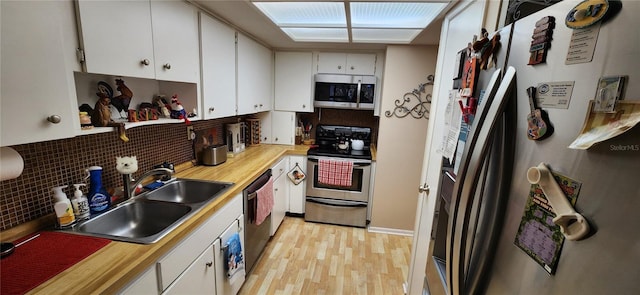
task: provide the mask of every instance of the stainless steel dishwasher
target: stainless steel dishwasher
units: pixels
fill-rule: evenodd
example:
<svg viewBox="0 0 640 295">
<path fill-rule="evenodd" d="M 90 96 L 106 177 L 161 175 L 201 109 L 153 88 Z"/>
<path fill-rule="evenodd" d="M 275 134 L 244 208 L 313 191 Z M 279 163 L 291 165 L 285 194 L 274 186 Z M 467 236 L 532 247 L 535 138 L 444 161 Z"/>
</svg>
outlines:
<svg viewBox="0 0 640 295">
<path fill-rule="evenodd" d="M 256 192 L 268 182 L 272 175 L 271 169 L 268 169 L 248 186 L 243 190 L 245 222 L 244 226 L 245 234 L 245 265 L 247 274 L 251 271 L 257 260 L 264 249 L 270 237 L 271 219 L 271 214 L 259 225 L 255 225 L 257 203 Z"/>
</svg>

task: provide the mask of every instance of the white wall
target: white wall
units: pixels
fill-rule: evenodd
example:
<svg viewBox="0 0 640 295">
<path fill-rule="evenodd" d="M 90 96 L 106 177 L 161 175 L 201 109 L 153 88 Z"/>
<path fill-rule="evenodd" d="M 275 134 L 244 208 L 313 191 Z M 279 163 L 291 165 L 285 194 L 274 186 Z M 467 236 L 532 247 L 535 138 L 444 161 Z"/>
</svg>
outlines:
<svg viewBox="0 0 640 295">
<path fill-rule="evenodd" d="M 436 65 L 437 51 L 437 46 L 398 46 L 387 47 L 381 106 L 377 152 L 377 164 L 372 202 L 371 227 L 413 231 L 417 200 L 428 120 L 424 119 L 415 119 L 410 116 L 404 118 L 388 117 L 384 115 L 385 111 L 392 111 L 395 106 L 395 101 L 403 98 L 404 94 L 413 91 L 419 84 L 427 82 L 427 76 L 434 74 Z M 431 93 L 431 87 L 427 86 L 427 93 Z"/>
</svg>

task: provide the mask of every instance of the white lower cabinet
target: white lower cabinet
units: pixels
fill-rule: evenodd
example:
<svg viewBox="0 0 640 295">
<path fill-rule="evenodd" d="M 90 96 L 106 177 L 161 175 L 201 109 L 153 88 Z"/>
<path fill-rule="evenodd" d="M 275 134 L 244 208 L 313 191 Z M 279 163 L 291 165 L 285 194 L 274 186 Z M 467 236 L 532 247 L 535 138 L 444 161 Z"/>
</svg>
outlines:
<svg viewBox="0 0 640 295">
<path fill-rule="evenodd" d="M 274 193 L 274 205 L 272 211 L 272 218 L 270 234 L 272 236 L 275 234 L 279 226 L 283 220 L 287 210 L 289 201 L 288 182 L 287 170 L 289 157 L 283 157 L 272 169 L 272 174 L 274 178 L 273 195 Z"/>
<path fill-rule="evenodd" d="M 216 283 L 216 294 L 221 295 L 236 295 L 242 286 L 245 280 L 246 273 L 246 269 L 244 266 L 245 249 L 244 232 L 244 216 L 240 216 L 237 220 L 230 225 L 216 240 L 213 245 L 213 251 L 215 259 Z M 228 261 L 224 251 L 228 245 L 229 240 L 233 237 L 235 233 L 238 233 L 241 241 L 243 262 L 241 265 L 235 265 L 238 269 L 236 273 L 229 277 L 225 267 Z"/>
<path fill-rule="evenodd" d="M 168 287 L 162 294 L 215 294 L 216 290 L 215 271 L 213 267 L 214 261 L 214 245 L 212 244 L 177 278 L 175 282 Z"/>
<path fill-rule="evenodd" d="M 156 272 L 156 268 L 153 266 L 149 268 L 133 282 L 126 287 L 120 294 L 133 295 L 158 295 L 158 288 Z"/>
<path fill-rule="evenodd" d="M 296 214 L 301 214 L 305 213 L 305 209 L 306 187 L 306 181 L 313 181 L 306 178 L 303 181 L 296 185 L 296 184 L 288 180 L 289 192 L 289 203 L 288 212 Z M 310 175 L 306 169 L 306 156 L 289 156 L 289 169 L 286 171 L 291 171 L 296 165 L 299 166 L 306 175 Z"/>
<path fill-rule="evenodd" d="M 234 231 L 239 233 L 243 250 L 241 254 L 244 258 L 244 233 L 241 226 L 244 222 L 242 194 L 240 193 L 182 241 L 165 255 L 157 261 L 155 265 L 120 292 L 124 294 L 216 294 L 235 295 L 244 282 L 245 274 L 241 273 L 232 280 L 227 279 L 224 265 L 226 260 L 221 252 L 224 246 Z"/>
</svg>

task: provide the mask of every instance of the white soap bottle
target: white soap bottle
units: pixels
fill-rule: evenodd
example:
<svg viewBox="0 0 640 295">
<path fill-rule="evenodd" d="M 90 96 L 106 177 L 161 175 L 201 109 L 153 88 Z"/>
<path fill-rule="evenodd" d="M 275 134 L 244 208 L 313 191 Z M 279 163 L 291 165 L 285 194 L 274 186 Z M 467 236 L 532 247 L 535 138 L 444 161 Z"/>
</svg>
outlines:
<svg viewBox="0 0 640 295">
<path fill-rule="evenodd" d="M 73 198 L 71 202 L 73 207 L 75 218 L 78 220 L 84 220 L 89 219 L 90 215 L 90 209 L 87 197 L 83 193 L 80 189 L 81 186 L 86 186 L 86 184 L 74 184 L 75 189 Z"/>
<path fill-rule="evenodd" d="M 55 187 L 53 189 L 55 202 L 54 205 L 54 210 L 56 214 L 59 227 L 61 228 L 70 226 L 75 223 L 75 218 L 71 204 L 65 193 L 61 190 L 68 187 L 67 185 L 63 186 Z"/>
</svg>

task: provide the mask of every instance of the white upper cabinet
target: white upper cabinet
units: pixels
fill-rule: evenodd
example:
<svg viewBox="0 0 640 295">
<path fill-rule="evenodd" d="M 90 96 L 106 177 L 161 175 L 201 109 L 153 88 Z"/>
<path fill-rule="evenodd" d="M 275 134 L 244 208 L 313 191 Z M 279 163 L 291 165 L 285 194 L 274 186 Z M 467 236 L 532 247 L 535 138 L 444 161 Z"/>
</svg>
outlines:
<svg viewBox="0 0 640 295">
<path fill-rule="evenodd" d="M 155 77 L 150 5 L 149 1 L 89 1 L 81 0 L 77 2 L 79 16 L 81 45 L 84 51 L 85 59 L 85 70 L 90 73 L 109 74 L 153 79 Z"/>
<path fill-rule="evenodd" d="M 272 51 L 246 36 L 242 34 L 238 34 L 237 49 L 237 68 L 238 86 L 237 93 L 238 115 L 243 115 L 272 110 L 273 100 L 273 56 Z"/>
<path fill-rule="evenodd" d="M 313 102 L 312 98 L 313 80 L 313 65 L 312 52 L 275 52 L 275 58 L 274 109 L 281 111 L 306 112 L 313 112 Z"/>
<path fill-rule="evenodd" d="M 185 2 L 176 1 L 92 1 L 79 0 L 77 3 L 81 42 L 84 53 L 85 72 L 93 73 L 186 82 L 199 82 L 199 66 L 197 20 L 197 13 L 194 7 Z"/>
<path fill-rule="evenodd" d="M 341 53 L 319 52 L 317 59 L 317 73 L 340 74 L 365 75 L 375 75 L 376 65 L 376 54 L 345 53 Z"/>
<path fill-rule="evenodd" d="M 212 119 L 232 116 L 236 115 L 236 31 L 205 14 L 201 12 L 200 17 L 200 23 L 202 66 L 202 86 L 203 108 L 204 119 Z"/>
<path fill-rule="evenodd" d="M 295 119 L 295 112 L 271 111 L 272 118 L 271 119 L 272 126 L 271 128 L 272 144 L 294 145 L 295 141 L 295 128 L 296 124 Z"/>
<path fill-rule="evenodd" d="M 156 79 L 160 80 L 190 82 L 195 83 L 199 81 L 200 65 L 198 45 L 198 18 L 196 8 L 186 2 L 180 1 L 151 1 L 151 16 L 152 24 L 155 67 Z"/>
<path fill-rule="evenodd" d="M 272 111 L 268 112 L 262 112 L 255 115 L 260 119 L 261 127 L 261 143 L 272 144 L 294 145 L 295 139 L 295 112 L 281 111 Z"/>
<path fill-rule="evenodd" d="M 2 35 L 1 42 L 1 63 L 0 126 L 1 130 L 0 145 L 5 146 L 73 137 L 76 129 L 80 129 L 73 75 L 73 70 L 80 70 L 74 57 L 77 40 L 74 18 L 74 7 L 72 1 L 0 1 Z"/>
</svg>

